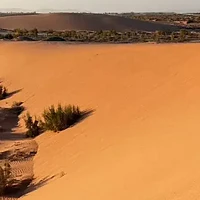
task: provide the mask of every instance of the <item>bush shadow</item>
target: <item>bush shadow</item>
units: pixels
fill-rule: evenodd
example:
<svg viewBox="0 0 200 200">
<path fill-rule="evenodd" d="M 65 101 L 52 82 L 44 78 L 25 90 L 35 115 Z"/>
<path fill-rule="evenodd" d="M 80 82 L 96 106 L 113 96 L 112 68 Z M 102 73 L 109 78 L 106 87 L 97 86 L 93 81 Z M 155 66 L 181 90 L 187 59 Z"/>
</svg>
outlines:
<svg viewBox="0 0 200 200">
<path fill-rule="evenodd" d="M 38 183 L 35 184 L 31 183 L 30 184 L 27 189 L 22 193 L 24 194 L 20 194 L 21 196 L 24 195 L 26 196 L 27 194 L 33 191 L 38 189 L 39 188 L 43 186 L 48 182 L 57 176 L 55 175 L 51 176 L 46 177 L 38 182 Z"/>
<path fill-rule="evenodd" d="M 5 140 L 9 141 L 10 140 L 12 141 L 25 139 L 25 138 L 24 134 L 18 134 L 14 133 L 13 129 L 17 128 L 18 126 L 19 120 L 19 116 L 25 109 L 22 105 L 21 106 L 9 108 L 0 108 L 0 141 L 5 141 Z"/>
<path fill-rule="evenodd" d="M 20 89 L 10 92 L 9 91 L 6 97 L 6 99 L 11 97 L 16 94 L 22 91 L 22 89 Z"/>
<path fill-rule="evenodd" d="M 85 120 L 87 118 L 91 116 L 91 114 L 92 116 L 95 111 L 94 109 L 87 109 L 82 111 L 81 112 L 81 117 L 78 119 L 77 120 L 74 124 L 69 127 L 69 128 L 72 127 L 73 127 L 78 124 Z"/>
</svg>

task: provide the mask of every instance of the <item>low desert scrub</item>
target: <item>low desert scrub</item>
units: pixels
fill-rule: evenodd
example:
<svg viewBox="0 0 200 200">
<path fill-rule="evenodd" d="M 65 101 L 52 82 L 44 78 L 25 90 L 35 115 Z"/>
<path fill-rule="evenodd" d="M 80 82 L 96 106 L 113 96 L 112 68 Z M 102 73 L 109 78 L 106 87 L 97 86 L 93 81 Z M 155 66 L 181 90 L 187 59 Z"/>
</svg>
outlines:
<svg viewBox="0 0 200 200">
<path fill-rule="evenodd" d="M 49 107 L 49 108 L 44 110 L 43 115 L 42 115 L 44 120 L 43 125 L 44 129 L 46 130 L 50 130 L 56 132 L 61 131 L 68 128 L 74 124 L 79 121 L 82 115 L 81 111 L 80 111 L 79 107 L 68 105 L 70 106 L 67 106 L 63 107 L 59 104 L 56 109 L 54 106 Z"/>
<path fill-rule="evenodd" d="M 53 105 L 47 109 L 45 109 L 42 115 L 42 120 L 37 120 L 37 118 L 33 119 L 33 118 L 28 112 L 24 118 L 25 123 L 26 127 L 28 130 L 26 134 L 27 137 L 35 137 L 39 135 L 40 133 L 48 130 L 56 132 L 58 132 L 66 129 L 78 122 L 85 115 L 89 113 L 80 111 L 79 107 L 75 106 L 67 105 L 69 106 L 61 106 L 60 104 L 56 107 Z"/>
<path fill-rule="evenodd" d="M 11 176 L 11 167 L 9 163 L 5 163 L 3 167 L 0 166 L 0 195 L 4 195 L 5 190 L 8 186 L 9 187 L 10 180 Z"/>
<path fill-rule="evenodd" d="M 0 100 L 5 99 L 7 96 L 8 95 L 7 88 L 1 85 L 0 86 Z"/>
<path fill-rule="evenodd" d="M 39 135 L 41 131 L 41 126 L 39 126 L 39 120 L 36 119 L 36 116 L 34 120 L 33 118 L 28 112 L 25 117 L 24 115 L 24 117 L 25 125 L 28 130 L 27 129 L 26 136 L 29 137 L 33 138 Z"/>
</svg>

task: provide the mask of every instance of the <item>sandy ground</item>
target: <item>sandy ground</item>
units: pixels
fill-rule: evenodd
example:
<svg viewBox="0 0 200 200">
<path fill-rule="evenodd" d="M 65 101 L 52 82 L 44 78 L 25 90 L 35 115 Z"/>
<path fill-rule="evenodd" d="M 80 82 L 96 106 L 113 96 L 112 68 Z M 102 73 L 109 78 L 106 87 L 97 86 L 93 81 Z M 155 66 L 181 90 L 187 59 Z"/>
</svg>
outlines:
<svg viewBox="0 0 200 200">
<path fill-rule="evenodd" d="M 25 102 L 25 107 L 33 114 L 39 115 L 46 106 L 59 103 L 65 104 L 72 103 L 78 105 L 83 109 L 94 109 L 95 113 L 74 127 L 60 133 L 45 133 L 36 139 L 39 149 L 34 161 L 35 188 L 21 200 L 63 199 L 78 200 L 119 200 L 124 199 L 147 200 L 195 200 L 200 199 L 200 157 L 199 153 L 200 129 L 199 123 L 200 115 L 200 81 L 199 76 L 200 44 L 146 45 L 67 45 L 34 43 L 0 43 L 0 76 L 11 90 L 22 90 L 9 99 L 9 102 L 19 99 Z"/>
</svg>

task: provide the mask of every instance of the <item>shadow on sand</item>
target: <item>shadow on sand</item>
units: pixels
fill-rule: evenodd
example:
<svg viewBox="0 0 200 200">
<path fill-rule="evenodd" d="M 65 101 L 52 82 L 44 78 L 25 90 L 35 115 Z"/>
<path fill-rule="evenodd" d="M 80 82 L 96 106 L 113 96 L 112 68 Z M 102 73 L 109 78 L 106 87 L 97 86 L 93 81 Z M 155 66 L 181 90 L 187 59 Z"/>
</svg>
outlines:
<svg viewBox="0 0 200 200">
<path fill-rule="evenodd" d="M 24 134 L 18 134 L 14 133 L 14 129 L 18 127 L 19 118 L 19 114 L 21 114 L 17 112 L 16 113 L 17 109 L 21 109 L 22 112 L 25 109 L 21 106 L 18 108 L 0 108 L 0 141 L 8 140 L 12 140 L 12 141 L 16 140 L 20 140 L 25 138 Z"/>
<path fill-rule="evenodd" d="M 75 126 L 83 121 L 90 116 L 94 114 L 93 113 L 96 111 L 93 109 L 86 109 L 88 110 L 81 111 L 81 117 L 76 121 L 78 122 L 76 122 L 72 125 L 68 128 L 70 128 Z"/>
<path fill-rule="evenodd" d="M 8 92 L 6 99 L 11 97 L 16 94 L 22 91 L 22 89 L 18 89 L 20 90 L 16 90 L 12 92 Z"/>
<path fill-rule="evenodd" d="M 54 176 L 50 176 L 43 179 L 38 182 L 39 183 L 34 184 L 30 184 L 28 188 L 22 193 L 21 192 L 21 196 L 24 195 L 25 196 L 29 193 L 35 190 L 36 190 L 41 187 L 48 183 L 48 182 L 56 177 L 56 175 L 52 175 Z"/>
<path fill-rule="evenodd" d="M 19 117 L 19 116 L 24 110 L 23 103 L 20 105 L 15 107 L 9 108 L 1 108 L 0 106 L 0 141 L 8 140 L 12 140 L 12 141 L 16 140 L 20 140 L 25 138 L 24 134 L 18 134 L 14 133 L 14 129 L 18 127 Z M 21 89 L 8 93 L 8 94 L 6 97 L 6 99 L 11 97 L 16 94 L 23 90 Z"/>
</svg>

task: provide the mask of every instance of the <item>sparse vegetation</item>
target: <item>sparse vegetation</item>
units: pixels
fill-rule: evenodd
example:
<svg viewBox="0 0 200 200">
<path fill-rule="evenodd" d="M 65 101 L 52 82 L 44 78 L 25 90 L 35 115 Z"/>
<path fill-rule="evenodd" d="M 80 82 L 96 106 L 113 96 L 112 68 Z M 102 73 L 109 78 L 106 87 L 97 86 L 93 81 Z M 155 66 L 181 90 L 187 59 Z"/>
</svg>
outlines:
<svg viewBox="0 0 200 200">
<path fill-rule="evenodd" d="M 5 99 L 7 96 L 8 95 L 7 88 L 1 85 L 0 86 L 0 100 Z"/>
<path fill-rule="evenodd" d="M 33 118 L 28 112 L 25 117 L 24 115 L 24 117 L 25 125 L 28 130 L 27 129 L 26 136 L 29 137 L 33 138 L 39 135 L 41 131 L 41 126 L 39 126 L 39 120 L 36 119 L 36 116 L 34 120 Z"/>
<path fill-rule="evenodd" d="M 0 17 L 11 16 L 19 16 L 32 15 L 36 15 L 39 13 L 33 12 L 0 12 Z"/>
<path fill-rule="evenodd" d="M 98 30 L 94 31 L 80 30 L 65 30 L 61 31 L 49 29 L 43 29 L 42 31 L 35 28 L 31 30 L 21 29 L 9 30 L 3 29 L 0 35 L 0 39 L 12 40 L 29 41 L 58 41 L 77 42 L 94 43 L 92 42 L 101 43 L 125 43 L 148 42 L 156 42 L 160 43 L 177 42 L 182 42 L 199 41 L 200 37 L 199 31 L 200 29 L 200 14 L 198 13 L 179 14 L 175 13 L 162 13 L 164 12 L 156 13 L 155 12 L 149 13 L 137 13 L 132 12 L 128 13 L 104 13 L 107 15 L 118 16 L 122 18 L 129 18 L 129 21 L 134 20 L 141 20 L 145 21 L 152 22 L 152 25 L 158 22 L 164 26 L 160 27 L 156 32 L 154 28 L 153 31 L 137 30 L 123 29 L 128 31 L 122 31 L 120 32 L 116 30 Z M 0 13 L 0 17 L 3 16 L 28 15 L 36 15 L 39 13 L 25 13 Z"/>
<path fill-rule="evenodd" d="M 42 115 L 44 120 L 43 125 L 45 129 L 46 130 L 50 130 L 56 132 L 66 129 L 74 124 L 81 118 L 82 114 L 79 108 L 80 107 L 71 106 L 71 105 L 63 107 L 59 104 L 57 108 L 56 109 L 53 105 L 49 108 L 44 110 L 43 115 Z"/>
<path fill-rule="evenodd" d="M 14 169 L 21 170 L 20 160 L 31 157 L 35 155 L 37 151 L 37 146 L 36 148 L 34 143 L 32 147 L 30 147 L 30 151 L 27 151 L 26 147 L 24 150 L 24 142 L 21 143 L 18 139 L 18 137 L 18 136 L 12 136 L 13 130 L 11 129 L 15 128 L 19 119 L 18 115 L 24 110 L 23 103 L 24 102 L 20 102 L 14 101 L 10 107 L 0 107 L 0 124 L 3 126 L 0 126 L 0 131 L 2 132 L 1 139 L 1 144 L 5 140 L 11 140 L 8 149 L 2 150 L 0 153 L 0 199 L 8 199 L 18 197 L 19 193 L 23 192 L 28 186 L 32 180 L 32 172 L 26 174 L 22 171 L 23 172 L 19 174 L 12 171 L 9 162 L 17 162 Z M 8 96 L 7 89 L 1 85 L 0 89 L 1 98 L 5 98 Z M 8 94 L 11 96 L 20 90 L 18 90 Z M 14 145 L 17 140 L 17 146 Z M 5 121 L 7 123 L 1 123 Z M 20 135 L 19 139 L 22 139 Z M 17 165 L 19 161 L 19 167 Z M 7 106 L 9 104 L 6 102 Z M 5 135 L 4 137 L 4 133 L 6 133 Z"/>
<path fill-rule="evenodd" d="M 9 185 L 10 180 L 11 176 L 11 168 L 10 164 L 6 162 L 2 168 L 0 165 L 0 195 L 4 195 L 6 187 L 10 186 Z"/>
<path fill-rule="evenodd" d="M 57 41 L 68 42 L 91 43 L 129 43 L 150 42 L 165 43 L 174 42 L 197 41 L 200 39 L 200 35 L 198 31 L 196 32 L 192 30 L 188 29 L 184 29 L 184 28 L 179 31 L 157 31 L 153 32 L 141 31 L 133 31 L 119 32 L 115 30 L 111 30 L 89 31 L 57 31 L 49 30 L 40 32 L 36 29 L 31 30 L 27 31 L 26 29 L 16 29 L 12 32 L 9 32 L 9 34 L 3 35 L 2 34 L 0 38 L 5 39 L 21 41 Z"/>
<path fill-rule="evenodd" d="M 79 107 L 75 106 L 68 105 L 63 107 L 59 104 L 56 108 L 53 105 L 47 109 L 45 109 L 42 115 L 42 120 L 38 120 L 35 116 L 34 120 L 33 118 L 28 112 L 24 118 L 26 128 L 28 129 L 26 135 L 28 137 L 34 137 L 38 136 L 41 132 L 48 130 L 52 131 L 57 132 L 64 130 L 68 128 L 76 123 L 82 118 L 85 113 L 80 111 Z"/>
</svg>

